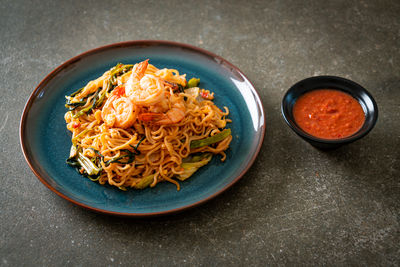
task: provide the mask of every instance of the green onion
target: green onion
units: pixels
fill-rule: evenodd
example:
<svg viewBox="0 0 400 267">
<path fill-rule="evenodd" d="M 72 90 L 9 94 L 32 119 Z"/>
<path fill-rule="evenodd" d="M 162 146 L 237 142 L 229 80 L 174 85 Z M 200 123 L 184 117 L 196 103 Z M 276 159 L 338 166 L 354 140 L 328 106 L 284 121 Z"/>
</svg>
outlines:
<svg viewBox="0 0 400 267">
<path fill-rule="evenodd" d="M 80 101 L 75 102 L 71 102 L 71 101 L 73 98 L 69 96 L 66 96 L 67 101 L 66 102 L 65 107 L 69 109 L 69 111 L 75 110 L 77 108 L 81 106 L 83 106 L 87 103 L 87 99 L 92 96 L 92 95 L 96 93 L 94 92 L 81 99 L 80 100 Z"/>
<path fill-rule="evenodd" d="M 129 145 L 136 151 L 134 152 L 136 155 L 140 155 L 141 153 L 138 149 L 138 147 L 145 138 L 145 136 L 143 136 L 140 140 L 136 145 L 136 146 Z"/>
<path fill-rule="evenodd" d="M 102 170 L 102 166 L 97 166 L 91 159 L 83 155 L 84 154 L 78 151 L 80 150 L 78 146 L 73 144 L 71 147 L 70 151 L 70 155 L 68 159 L 66 161 L 67 164 L 76 169 L 78 173 L 83 175 L 88 178 L 92 181 L 98 181 L 100 178 L 100 174 Z M 85 171 L 86 172 L 81 173 L 82 167 Z M 99 152 L 97 151 L 93 149 L 94 151 Z"/>
<path fill-rule="evenodd" d="M 89 106 L 81 110 L 72 116 L 73 118 L 77 118 L 88 112 L 91 108 L 91 106 Z"/>
<path fill-rule="evenodd" d="M 85 87 L 83 87 L 81 88 L 69 95 L 71 97 L 73 97 L 81 92 Z"/>
<path fill-rule="evenodd" d="M 116 82 L 116 78 L 121 74 L 126 72 L 131 69 L 134 65 L 123 65 L 119 62 L 116 66 L 110 69 L 110 77 L 108 81 L 106 90 L 100 95 L 100 91 L 103 89 L 102 87 L 98 88 L 93 99 L 92 104 L 87 107 L 82 109 L 73 115 L 73 119 L 79 117 L 89 112 L 95 108 L 100 107 L 103 103 L 107 92 L 111 92 L 115 87 Z M 68 99 L 66 106 L 70 110 L 74 110 L 78 107 L 87 104 L 83 101 L 72 103 Z M 72 97 L 79 93 L 84 87 L 70 95 Z"/>
<path fill-rule="evenodd" d="M 104 158 L 104 156 L 97 150 L 93 148 L 89 147 L 89 149 L 90 149 L 103 160 Z"/>
<path fill-rule="evenodd" d="M 94 102 L 92 107 L 94 108 L 98 108 L 99 107 L 103 104 L 106 94 L 108 91 L 109 86 L 111 86 L 109 81 L 106 89 L 107 90 L 104 90 L 102 94 L 100 94 L 99 98 L 98 96 L 98 100 Z"/>
<path fill-rule="evenodd" d="M 75 157 L 77 154 L 78 150 L 76 145 L 72 144 L 70 150 L 70 155 L 69 157 L 70 159 Z"/>
<path fill-rule="evenodd" d="M 117 64 L 117 65 L 110 70 L 110 79 L 109 79 L 107 92 L 110 92 L 116 87 L 114 86 L 116 82 L 116 78 L 121 74 L 125 73 L 130 70 L 133 66 L 134 65 L 123 65 L 120 63 Z"/>
<path fill-rule="evenodd" d="M 126 187 L 124 186 L 119 186 L 118 188 L 123 191 L 127 191 Z"/>
<path fill-rule="evenodd" d="M 66 161 L 66 163 L 72 167 L 76 168 L 78 171 L 79 173 L 79 168 L 82 166 L 77 162 L 76 158 L 68 158 Z"/>
<path fill-rule="evenodd" d="M 99 93 L 102 89 L 101 86 L 96 92 L 94 98 L 93 97 L 93 101 L 92 105 L 89 105 L 89 106 L 85 108 L 80 110 L 80 111 L 73 115 L 73 118 L 76 118 L 81 116 L 86 113 L 90 112 L 92 109 L 96 107 L 96 104 Z"/>
<path fill-rule="evenodd" d="M 99 180 L 100 179 L 100 175 L 95 176 L 93 177 L 88 175 L 87 178 L 88 178 L 92 181 L 94 182 Z"/>
<path fill-rule="evenodd" d="M 78 135 L 71 139 L 72 143 L 75 144 L 75 143 L 77 140 L 77 139 L 81 137 L 89 131 L 92 129 L 86 129 L 84 130 L 78 134 Z"/>
<path fill-rule="evenodd" d="M 124 65 L 122 63 L 118 63 L 111 71 L 111 77 L 115 77 L 119 76 L 119 74 L 123 73 L 129 70 L 134 66 L 130 64 Z"/>
<path fill-rule="evenodd" d="M 87 103 L 86 102 L 85 100 L 77 102 L 71 103 L 73 102 L 70 102 L 69 98 L 66 103 L 65 107 L 69 109 L 69 111 L 74 110 L 79 107 L 82 106 L 83 106 Z"/>
<path fill-rule="evenodd" d="M 101 168 L 97 167 L 90 159 L 85 156 L 80 152 L 78 152 L 78 155 L 77 160 L 85 170 L 88 175 L 90 176 L 99 174 L 99 173 L 101 170 Z"/>
<path fill-rule="evenodd" d="M 120 151 L 122 151 L 128 153 L 126 154 L 121 156 L 115 157 L 105 162 L 106 166 L 107 166 L 111 163 L 117 163 L 124 164 L 128 164 L 133 162 L 135 158 L 135 153 L 130 151 L 126 149 L 124 149 Z M 122 159 L 126 159 L 126 161 L 121 161 Z"/>
<path fill-rule="evenodd" d="M 210 145 L 221 141 L 228 137 L 230 134 L 231 136 L 231 131 L 228 127 L 228 129 L 225 129 L 219 133 L 214 135 L 214 136 L 209 137 L 199 140 L 195 140 L 191 141 L 190 148 L 197 148 Z"/>
</svg>

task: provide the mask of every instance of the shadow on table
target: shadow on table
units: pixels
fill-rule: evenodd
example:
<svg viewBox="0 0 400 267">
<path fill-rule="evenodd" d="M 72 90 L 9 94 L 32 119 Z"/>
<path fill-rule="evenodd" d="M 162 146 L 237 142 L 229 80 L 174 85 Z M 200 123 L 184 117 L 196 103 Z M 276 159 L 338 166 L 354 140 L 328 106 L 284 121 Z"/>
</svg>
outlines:
<svg viewBox="0 0 400 267">
<path fill-rule="evenodd" d="M 141 218 L 118 217 L 109 215 L 99 214 L 77 207 L 76 213 L 82 221 L 95 221 L 99 227 L 118 234 L 124 233 L 128 239 L 132 235 L 144 235 L 148 238 L 153 238 L 158 235 L 173 234 L 181 235 L 180 230 L 185 233 L 195 235 L 196 231 L 205 232 L 211 236 L 222 233 L 228 235 L 232 229 L 244 229 L 256 223 L 256 219 L 260 216 L 259 211 L 268 212 L 285 192 L 286 185 L 289 181 L 282 179 L 275 181 L 275 176 L 276 170 L 271 172 L 265 171 L 264 165 L 273 165 L 275 161 L 280 161 L 268 152 L 271 148 L 271 140 L 267 140 L 263 145 L 259 156 L 246 174 L 237 183 L 227 190 L 213 199 L 197 207 L 174 214 L 155 217 Z"/>
<path fill-rule="evenodd" d="M 390 119 L 381 118 L 376 125 L 372 132 L 362 139 L 350 144 L 341 147 L 335 150 L 322 152 L 333 164 L 340 167 L 343 179 L 347 181 L 362 193 L 362 189 L 366 193 L 378 193 L 383 197 L 396 198 L 396 191 L 400 166 L 399 157 L 400 159 L 400 137 L 396 132 L 400 129 L 395 130 L 396 126 L 394 126 L 392 121 L 385 121 Z"/>
</svg>

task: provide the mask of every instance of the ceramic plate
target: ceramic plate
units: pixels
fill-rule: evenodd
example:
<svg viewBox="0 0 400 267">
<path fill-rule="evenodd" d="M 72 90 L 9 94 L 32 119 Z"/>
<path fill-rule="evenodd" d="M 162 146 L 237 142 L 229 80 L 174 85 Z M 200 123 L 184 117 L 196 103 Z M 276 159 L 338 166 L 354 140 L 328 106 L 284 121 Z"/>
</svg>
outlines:
<svg viewBox="0 0 400 267">
<path fill-rule="evenodd" d="M 139 217 L 158 215 L 181 211 L 200 204 L 220 194 L 240 179 L 253 163 L 261 147 L 265 130 L 264 112 L 259 96 L 250 82 L 240 70 L 222 58 L 202 49 L 185 44 L 163 41 L 133 41 L 113 44 L 88 51 L 69 60 L 50 73 L 37 87 L 29 98 L 21 118 L 20 131 L 21 146 L 28 164 L 40 181 L 60 196 L 80 206 L 99 212 L 117 215 Z M 150 58 L 150 63 L 159 68 L 172 68 L 187 74 L 187 78 L 198 77 L 202 80 L 200 86 L 215 92 L 215 104 L 220 107 L 227 106 L 231 112 L 229 116 L 233 121 L 229 126 L 232 130 L 233 139 L 227 153 L 227 160 L 222 163 L 219 156 L 215 156 L 209 164 L 199 170 L 189 179 L 181 183 L 181 190 L 177 191 L 176 186 L 168 182 L 160 183 L 154 188 L 124 191 L 108 186 L 103 186 L 80 175 L 64 161 L 68 158 L 72 135 L 67 131 L 64 119 L 65 107 L 65 96 L 82 87 L 118 63 L 134 63 Z"/>
</svg>

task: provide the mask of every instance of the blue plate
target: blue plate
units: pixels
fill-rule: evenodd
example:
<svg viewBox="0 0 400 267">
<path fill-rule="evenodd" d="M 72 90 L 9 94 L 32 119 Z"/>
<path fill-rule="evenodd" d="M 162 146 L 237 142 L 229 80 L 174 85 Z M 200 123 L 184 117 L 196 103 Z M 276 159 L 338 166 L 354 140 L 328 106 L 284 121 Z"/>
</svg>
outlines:
<svg viewBox="0 0 400 267">
<path fill-rule="evenodd" d="M 133 41 L 113 44 L 88 51 L 69 60 L 54 70 L 39 84 L 30 97 L 22 115 L 20 127 L 20 139 L 25 158 L 31 169 L 41 182 L 60 196 L 80 206 L 99 212 L 116 215 L 139 217 L 159 215 L 180 211 L 200 204 L 218 195 L 238 181 L 253 163 L 261 147 L 265 130 L 265 122 L 262 104 L 256 91 L 250 82 L 240 70 L 222 58 L 202 49 L 188 45 L 165 41 Z M 187 78 L 197 77 L 201 79 L 200 87 L 208 89 L 215 93 L 215 102 L 218 107 L 228 106 L 230 113 L 229 117 L 234 121 L 229 126 L 232 130 L 233 139 L 227 153 L 226 162 L 221 162 L 219 156 L 215 156 L 211 162 L 197 172 L 189 179 L 181 183 L 181 190 L 177 191 L 175 185 L 167 182 L 158 184 L 155 188 L 123 191 L 110 186 L 103 186 L 80 175 L 64 161 L 68 158 L 71 141 L 71 134 L 66 128 L 64 117 L 65 111 L 65 96 L 82 87 L 118 63 L 134 63 L 150 58 L 150 63 L 160 68 L 172 68 L 187 74 Z"/>
</svg>

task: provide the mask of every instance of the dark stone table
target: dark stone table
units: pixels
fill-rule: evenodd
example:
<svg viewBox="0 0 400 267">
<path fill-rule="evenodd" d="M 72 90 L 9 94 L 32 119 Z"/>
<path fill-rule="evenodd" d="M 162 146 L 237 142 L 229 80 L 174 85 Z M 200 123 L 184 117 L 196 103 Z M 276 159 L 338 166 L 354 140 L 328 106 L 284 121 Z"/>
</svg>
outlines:
<svg viewBox="0 0 400 267">
<path fill-rule="evenodd" d="M 1 1 L 0 10 L 1 85 L 0 110 L 1 153 L 0 158 L 0 266 L 93 266 L 124 265 L 141 266 L 200 265 L 204 266 L 325 265 L 398 265 L 400 261 L 400 122 L 400 2 L 395 0 L 369 1 L 249 1 L 99 1 Z M 225 58 L 241 69 L 256 86 L 264 105 L 266 116 L 266 136 L 258 158 L 242 180 L 217 198 L 197 208 L 172 216 L 143 220 L 118 218 L 93 213 L 71 204 L 50 191 L 32 173 L 25 161 L 19 145 L 19 121 L 25 103 L 37 84 L 53 69 L 70 58 L 89 49 L 116 42 L 139 39 L 159 39 L 188 43 L 208 50 Z M 377 101 L 380 111 L 378 123 L 371 133 L 363 139 L 334 151 L 324 152 L 316 149 L 296 136 L 285 123 L 280 112 L 280 102 L 286 90 L 302 78 L 323 74 L 341 76 L 355 81 L 367 88 Z"/>
</svg>

